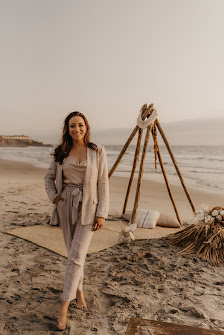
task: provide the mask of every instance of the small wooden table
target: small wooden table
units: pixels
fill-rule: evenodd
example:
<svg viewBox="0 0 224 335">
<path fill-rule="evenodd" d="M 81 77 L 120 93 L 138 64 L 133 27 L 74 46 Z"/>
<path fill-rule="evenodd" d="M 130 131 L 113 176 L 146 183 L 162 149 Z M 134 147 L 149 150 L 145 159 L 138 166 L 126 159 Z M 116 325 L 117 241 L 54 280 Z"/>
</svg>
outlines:
<svg viewBox="0 0 224 335">
<path fill-rule="evenodd" d="M 125 334 L 126 335 L 145 335 L 143 334 L 152 335 L 224 335 L 223 331 L 212 330 L 208 329 L 192 327 L 190 326 L 171 323 L 169 323 L 138 318 L 132 317 L 130 320 L 127 330 Z"/>
</svg>

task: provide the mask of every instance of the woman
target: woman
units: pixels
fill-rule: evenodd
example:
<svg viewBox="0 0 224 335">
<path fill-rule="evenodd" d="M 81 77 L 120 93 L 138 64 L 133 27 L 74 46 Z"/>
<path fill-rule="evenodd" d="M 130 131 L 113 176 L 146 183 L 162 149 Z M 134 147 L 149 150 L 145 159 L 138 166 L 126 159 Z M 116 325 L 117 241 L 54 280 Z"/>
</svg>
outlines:
<svg viewBox="0 0 224 335">
<path fill-rule="evenodd" d="M 61 144 L 55 148 L 52 161 L 45 177 L 45 188 L 50 199 L 54 204 L 53 212 L 51 218 L 50 225 L 59 225 L 62 229 L 64 240 L 68 255 L 68 261 L 66 267 L 62 300 L 59 308 L 58 327 L 61 331 L 66 328 L 68 306 L 70 301 L 76 298 L 78 306 L 83 309 L 87 309 L 82 288 L 83 278 L 83 266 L 91 239 L 95 231 L 102 228 L 108 215 L 109 203 L 109 189 L 107 159 L 104 146 L 93 144 L 90 140 L 90 128 L 87 119 L 82 113 L 76 112 L 72 112 L 65 118 Z"/>
</svg>

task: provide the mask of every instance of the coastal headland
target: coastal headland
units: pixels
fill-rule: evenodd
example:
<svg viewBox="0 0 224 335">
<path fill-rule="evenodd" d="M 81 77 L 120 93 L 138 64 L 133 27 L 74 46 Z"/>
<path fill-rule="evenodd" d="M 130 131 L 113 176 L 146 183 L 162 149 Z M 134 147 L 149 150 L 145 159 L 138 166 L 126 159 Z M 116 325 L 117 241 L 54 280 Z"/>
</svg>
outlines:
<svg viewBox="0 0 224 335">
<path fill-rule="evenodd" d="M 29 136 L 19 135 L 0 135 L 0 147 L 25 147 L 29 146 L 44 147 L 52 147 L 52 145 L 50 144 L 45 144 L 42 142 L 37 141 L 30 139 L 30 137 Z"/>
</svg>

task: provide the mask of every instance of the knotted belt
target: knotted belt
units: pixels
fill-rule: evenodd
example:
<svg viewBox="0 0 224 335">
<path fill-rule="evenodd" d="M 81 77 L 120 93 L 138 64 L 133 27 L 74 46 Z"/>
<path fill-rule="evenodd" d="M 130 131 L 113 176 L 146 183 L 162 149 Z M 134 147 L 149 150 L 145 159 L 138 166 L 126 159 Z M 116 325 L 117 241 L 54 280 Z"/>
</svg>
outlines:
<svg viewBox="0 0 224 335">
<path fill-rule="evenodd" d="M 79 203 L 82 199 L 83 193 L 83 185 L 69 184 L 64 184 L 64 186 L 69 187 L 75 188 L 74 189 L 71 193 L 73 197 L 73 206 L 77 209 L 78 209 Z"/>
</svg>

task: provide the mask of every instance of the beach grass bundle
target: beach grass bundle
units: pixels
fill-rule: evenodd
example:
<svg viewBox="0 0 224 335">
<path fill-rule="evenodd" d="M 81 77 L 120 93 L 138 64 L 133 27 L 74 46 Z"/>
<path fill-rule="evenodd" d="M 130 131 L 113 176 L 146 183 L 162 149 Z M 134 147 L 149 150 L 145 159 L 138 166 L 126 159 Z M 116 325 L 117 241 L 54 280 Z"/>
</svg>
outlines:
<svg viewBox="0 0 224 335">
<path fill-rule="evenodd" d="M 215 207 L 208 211 L 200 211 L 196 217 L 197 223 L 193 224 L 178 232 L 169 236 L 171 243 L 181 248 L 180 254 L 184 255 L 195 254 L 197 257 L 200 253 L 204 260 L 208 261 L 217 266 L 224 262 L 224 208 L 220 207 Z"/>
</svg>

